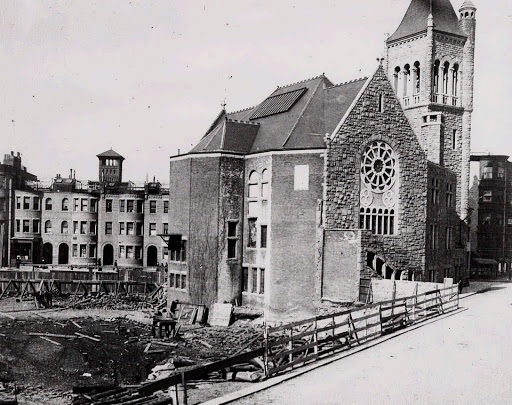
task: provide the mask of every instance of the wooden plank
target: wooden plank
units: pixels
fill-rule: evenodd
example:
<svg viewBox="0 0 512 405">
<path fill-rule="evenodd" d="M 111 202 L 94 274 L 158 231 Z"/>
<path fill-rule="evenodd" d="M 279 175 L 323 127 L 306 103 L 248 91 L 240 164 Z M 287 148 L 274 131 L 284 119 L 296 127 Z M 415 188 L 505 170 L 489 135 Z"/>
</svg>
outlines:
<svg viewBox="0 0 512 405">
<path fill-rule="evenodd" d="M 53 344 L 58 346 L 62 346 L 61 343 L 59 343 L 48 338 L 44 336 L 39 336 L 39 338 L 49 342 Z"/>
<path fill-rule="evenodd" d="M 299 364 L 303 364 L 314 359 L 316 359 L 319 357 L 317 354 L 313 353 L 304 358 L 300 358 L 293 361 L 273 368 L 269 370 L 269 376 L 277 373 L 286 369 L 291 368 Z"/>
<path fill-rule="evenodd" d="M 315 341 L 307 344 L 291 349 L 272 355 L 268 357 L 270 361 L 271 360 L 278 359 L 287 356 L 295 354 L 295 353 L 303 351 L 308 349 L 316 345 Z"/>
<path fill-rule="evenodd" d="M 102 341 L 101 340 L 97 338 L 92 337 L 78 332 L 75 332 L 75 335 L 80 336 L 78 337 L 86 338 L 93 341 L 98 342 Z"/>
<path fill-rule="evenodd" d="M 54 337 L 61 338 L 74 339 L 78 338 L 74 335 L 55 334 L 49 333 L 43 333 L 35 332 L 31 332 L 27 334 L 30 336 L 37 336 Z"/>
<path fill-rule="evenodd" d="M 0 316 L 3 316 L 11 319 L 12 320 L 16 320 L 16 318 L 15 317 L 4 312 L 0 312 Z"/>
</svg>

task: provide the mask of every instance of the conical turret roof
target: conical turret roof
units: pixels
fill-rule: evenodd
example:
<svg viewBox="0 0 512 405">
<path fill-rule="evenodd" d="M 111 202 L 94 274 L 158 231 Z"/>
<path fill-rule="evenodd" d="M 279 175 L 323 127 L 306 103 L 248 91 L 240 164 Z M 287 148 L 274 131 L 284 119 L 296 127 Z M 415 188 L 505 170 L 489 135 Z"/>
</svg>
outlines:
<svg viewBox="0 0 512 405">
<path fill-rule="evenodd" d="M 432 14 L 434 23 L 434 30 L 437 31 L 464 37 L 466 36 L 459 26 L 459 20 L 450 0 L 412 0 L 408 9 L 398 28 L 393 35 L 388 38 L 386 42 L 391 42 L 426 31 L 427 27 L 427 20 L 429 15 Z"/>
</svg>

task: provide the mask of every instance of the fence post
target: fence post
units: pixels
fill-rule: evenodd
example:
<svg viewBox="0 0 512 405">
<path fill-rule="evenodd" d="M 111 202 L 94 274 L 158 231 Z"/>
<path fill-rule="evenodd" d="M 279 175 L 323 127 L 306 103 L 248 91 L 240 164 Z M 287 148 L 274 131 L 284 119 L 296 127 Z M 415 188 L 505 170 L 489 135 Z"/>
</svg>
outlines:
<svg viewBox="0 0 512 405">
<path fill-rule="evenodd" d="M 290 338 L 288 345 L 288 349 L 291 350 L 293 349 L 293 327 L 291 327 L 289 331 L 289 340 Z M 289 362 L 291 363 L 293 360 L 293 353 L 290 353 L 289 356 Z"/>
<path fill-rule="evenodd" d="M 460 296 L 459 291 L 460 293 L 460 288 L 459 284 L 462 282 L 460 280 L 459 282 L 456 287 L 457 287 L 456 293 L 457 295 L 457 300 L 456 309 L 460 308 L 459 307 L 459 302 Z"/>
<path fill-rule="evenodd" d="M 318 354 L 318 327 L 317 320 L 315 317 L 314 326 L 314 332 L 313 336 L 314 346 L 314 353 L 317 354 Z"/>
<path fill-rule="evenodd" d="M 181 375 L 182 384 L 183 388 L 183 405 L 188 405 L 187 392 L 187 390 L 185 376 L 184 372 L 182 372 Z"/>
<path fill-rule="evenodd" d="M 334 345 L 335 329 L 335 316 L 333 316 L 332 319 L 332 350 L 334 353 Z M 349 337 L 350 335 L 350 329 L 349 330 Z M 348 327 L 350 328 L 350 326 Z"/>
<path fill-rule="evenodd" d="M 269 348 L 269 328 L 267 324 L 265 322 L 264 327 L 264 340 L 265 344 L 264 359 L 264 373 L 266 378 L 270 377 L 269 376 L 268 370 L 269 370 L 268 366 Z"/>
</svg>

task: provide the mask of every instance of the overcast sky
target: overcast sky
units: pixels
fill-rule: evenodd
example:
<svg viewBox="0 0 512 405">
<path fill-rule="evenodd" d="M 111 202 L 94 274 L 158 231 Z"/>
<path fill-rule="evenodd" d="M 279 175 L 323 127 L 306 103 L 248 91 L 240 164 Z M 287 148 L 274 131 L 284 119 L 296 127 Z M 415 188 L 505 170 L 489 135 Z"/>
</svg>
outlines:
<svg viewBox="0 0 512 405">
<path fill-rule="evenodd" d="M 48 179 L 58 173 L 66 176 L 73 167 L 79 179 L 97 179 L 97 154 L 112 148 L 125 157 L 124 180 L 143 181 L 154 176 L 163 183 L 168 183 L 169 156 L 188 151 L 202 136 L 220 110 L 224 98 L 229 112 L 258 104 L 277 87 L 325 73 L 332 82 L 339 83 L 371 74 L 384 50 L 385 34 L 395 32 L 411 0 L 269 0 L 253 1 L 235 0 L 189 1 L 69 0 L 0 0 L 0 154 L 21 151 L 24 165 L 41 179 Z M 512 0 L 473 0 L 477 8 L 477 33 L 472 150 L 511 155 L 512 117 L 510 110 L 512 90 Z M 464 0 L 453 0 L 452 4 L 457 11 Z"/>
</svg>

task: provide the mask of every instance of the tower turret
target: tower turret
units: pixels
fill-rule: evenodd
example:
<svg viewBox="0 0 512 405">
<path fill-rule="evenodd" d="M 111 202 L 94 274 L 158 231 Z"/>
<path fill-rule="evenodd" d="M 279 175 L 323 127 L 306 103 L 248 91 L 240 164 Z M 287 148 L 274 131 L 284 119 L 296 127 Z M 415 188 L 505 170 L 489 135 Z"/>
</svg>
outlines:
<svg viewBox="0 0 512 405">
<path fill-rule="evenodd" d="M 112 183 L 119 184 L 122 180 L 122 165 L 125 158 L 119 154 L 111 149 L 107 151 L 97 155 L 99 162 L 99 181 L 103 183 Z"/>
</svg>

